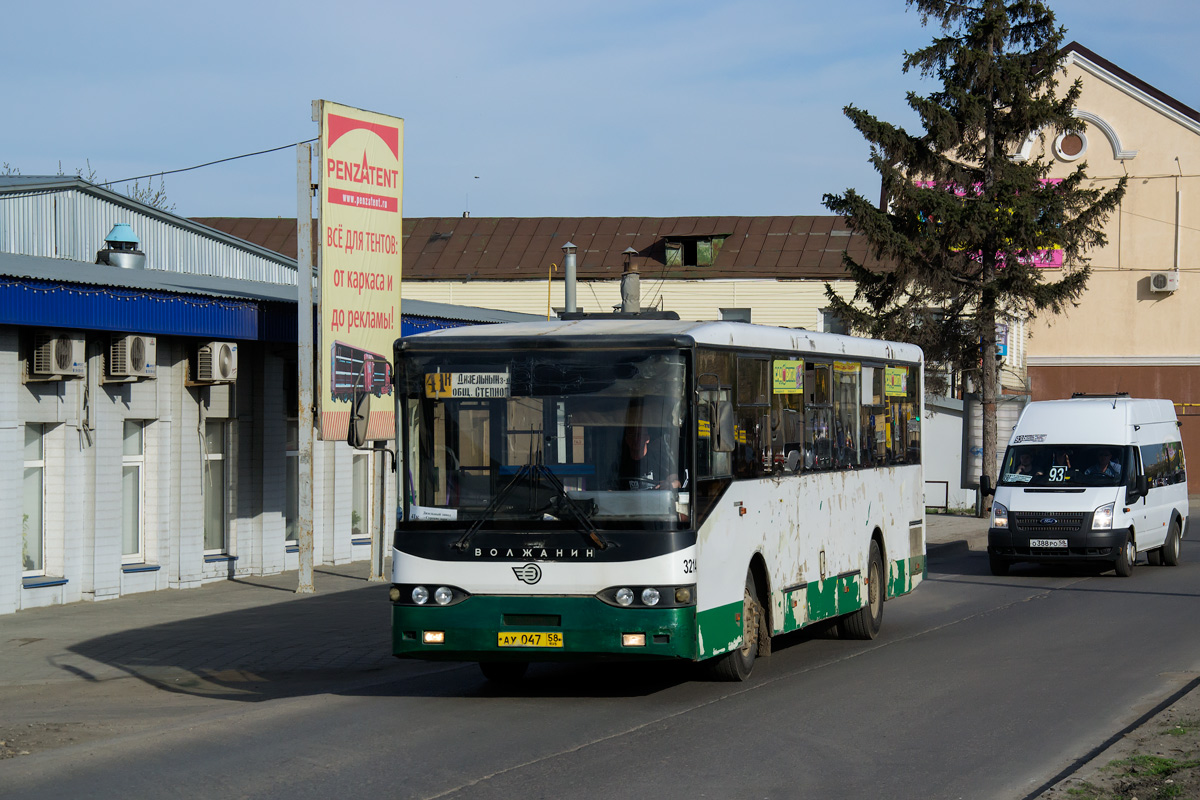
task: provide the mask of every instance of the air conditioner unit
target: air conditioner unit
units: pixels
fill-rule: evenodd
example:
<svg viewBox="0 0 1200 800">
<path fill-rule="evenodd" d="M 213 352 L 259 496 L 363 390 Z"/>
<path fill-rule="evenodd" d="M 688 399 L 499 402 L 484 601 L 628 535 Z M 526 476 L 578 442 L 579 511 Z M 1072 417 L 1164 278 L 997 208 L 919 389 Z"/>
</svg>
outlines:
<svg viewBox="0 0 1200 800">
<path fill-rule="evenodd" d="M 109 373 L 115 377 L 148 376 L 156 376 L 156 337 L 136 335 L 114 336 L 111 341 L 109 356 Z"/>
<path fill-rule="evenodd" d="M 203 345 L 198 349 L 197 358 L 197 381 L 207 383 L 227 383 L 236 381 L 237 373 L 237 343 L 213 341 Z"/>
<path fill-rule="evenodd" d="M 1150 276 L 1150 289 L 1154 292 L 1175 292 L 1179 287 L 1179 275 L 1177 271 L 1164 271 L 1162 272 L 1153 272 Z"/>
<path fill-rule="evenodd" d="M 39 376 L 58 376 L 81 377 L 86 374 L 86 341 L 83 336 L 51 331 L 39 331 L 34 334 L 34 349 L 32 363 L 32 374 Z"/>
</svg>

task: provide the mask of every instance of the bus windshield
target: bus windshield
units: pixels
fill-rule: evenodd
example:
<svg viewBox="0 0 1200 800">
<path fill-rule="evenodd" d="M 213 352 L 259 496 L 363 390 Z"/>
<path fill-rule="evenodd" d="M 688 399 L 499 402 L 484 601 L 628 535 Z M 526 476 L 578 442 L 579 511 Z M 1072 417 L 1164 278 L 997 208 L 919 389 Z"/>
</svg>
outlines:
<svg viewBox="0 0 1200 800">
<path fill-rule="evenodd" d="M 1131 469 L 1135 467 L 1132 448 L 1114 445 L 1093 444 L 1081 445 L 1045 444 L 1040 443 L 1008 447 L 1000 476 L 999 485 L 1058 488 L 1101 486 L 1119 486 L 1126 484 Z"/>
<path fill-rule="evenodd" d="M 559 527 L 569 520 L 599 527 L 683 527 L 687 514 L 689 476 L 684 427 L 688 411 L 686 357 L 683 351 L 554 350 L 410 353 L 402 364 L 401 388 L 408 439 L 406 486 L 408 522 L 458 521 L 464 523 L 517 521 L 531 530 Z"/>
</svg>

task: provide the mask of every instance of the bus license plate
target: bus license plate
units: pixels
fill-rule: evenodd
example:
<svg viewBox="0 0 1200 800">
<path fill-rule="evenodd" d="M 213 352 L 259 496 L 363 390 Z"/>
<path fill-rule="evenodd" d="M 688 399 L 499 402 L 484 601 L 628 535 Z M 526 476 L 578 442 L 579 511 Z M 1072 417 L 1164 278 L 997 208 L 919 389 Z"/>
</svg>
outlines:
<svg viewBox="0 0 1200 800">
<path fill-rule="evenodd" d="M 498 647 L 559 648 L 563 647 L 563 635 L 556 632 L 499 632 L 498 637 Z"/>
<path fill-rule="evenodd" d="M 1031 539 L 1029 543 L 1030 547 L 1051 548 L 1065 548 L 1069 545 L 1066 539 Z"/>
</svg>

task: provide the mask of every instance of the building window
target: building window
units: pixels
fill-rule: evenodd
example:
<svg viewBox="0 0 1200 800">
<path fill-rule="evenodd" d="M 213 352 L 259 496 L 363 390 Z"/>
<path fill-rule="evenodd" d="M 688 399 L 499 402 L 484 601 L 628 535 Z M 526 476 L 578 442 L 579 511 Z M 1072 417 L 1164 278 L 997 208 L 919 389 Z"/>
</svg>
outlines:
<svg viewBox="0 0 1200 800">
<path fill-rule="evenodd" d="M 295 417 L 287 420 L 287 434 L 285 460 L 286 488 L 285 511 L 285 542 L 298 542 L 298 513 L 299 509 L 298 490 L 299 485 L 298 428 L 298 421 Z"/>
<path fill-rule="evenodd" d="M 679 240 L 669 240 L 665 242 L 665 265 L 669 267 L 674 266 L 711 266 L 715 261 L 725 240 L 724 236 L 716 237 L 690 237 Z"/>
<path fill-rule="evenodd" d="M 145 464 L 144 445 L 144 425 L 143 421 L 125 420 L 123 435 L 122 484 L 122 508 L 123 514 L 122 537 L 122 556 L 125 563 L 144 563 L 144 468 Z"/>
<path fill-rule="evenodd" d="M 371 484 L 370 454 L 354 454 L 352 465 L 352 494 L 351 531 L 352 537 L 368 536 L 371 532 L 369 527 Z"/>
<path fill-rule="evenodd" d="M 1082 157 L 1087 151 L 1087 137 L 1083 132 L 1073 131 L 1059 134 L 1053 142 L 1054 154 L 1063 161 L 1075 161 Z"/>
<path fill-rule="evenodd" d="M 849 334 L 849 329 L 845 321 L 841 318 L 831 309 L 822 309 L 820 312 L 820 331 L 829 333 L 846 335 Z"/>
<path fill-rule="evenodd" d="M 227 503 L 226 440 L 227 424 L 224 420 L 206 421 L 203 459 L 204 463 L 203 493 L 204 499 L 204 549 L 206 553 L 227 553 Z"/>
<path fill-rule="evenodd" d="M 39 575 L 45 573 L 44 522 L 44 473 L 45 469 L 43 436 L 45 426 L 41 424 L 25 424 L 23 495 L 22 542 L 22 556 L 24 575 Z"/>
</svg>

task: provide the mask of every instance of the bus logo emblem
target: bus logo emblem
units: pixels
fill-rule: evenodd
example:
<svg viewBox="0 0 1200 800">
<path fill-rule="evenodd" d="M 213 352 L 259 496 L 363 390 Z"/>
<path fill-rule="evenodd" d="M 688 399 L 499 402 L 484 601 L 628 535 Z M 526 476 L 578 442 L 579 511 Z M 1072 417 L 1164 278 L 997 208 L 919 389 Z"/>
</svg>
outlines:
<svg viewBox="0 0 1200 800">
<path fill-rule="evenodd" d="M 539 567 L 533 563 L 522 566 L 512 568 L 515 576 L 521 581 L 529 585 L 535 584 L 540 580 L 542 573 Z"/>
</svg>

